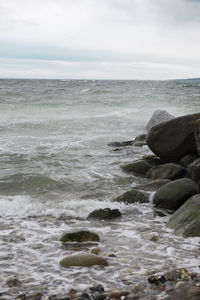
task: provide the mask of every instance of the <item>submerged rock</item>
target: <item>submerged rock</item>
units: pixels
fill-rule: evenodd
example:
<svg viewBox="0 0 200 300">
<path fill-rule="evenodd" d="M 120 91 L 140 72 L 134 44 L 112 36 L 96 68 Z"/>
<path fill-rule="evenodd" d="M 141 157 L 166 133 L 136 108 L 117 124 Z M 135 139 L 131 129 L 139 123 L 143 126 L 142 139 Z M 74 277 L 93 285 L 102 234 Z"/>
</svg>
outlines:
<svg viewBox="0 0 200 300">
<path fill-rule="evenodd" d="M 169 161 L 175 161 L 188 154 L 196 154 L 195 133 L 195 124 L 196 120 L 200 118 L 200 113 L 196 113 L 198 114 L 193 114 L 187 115 L 170 120 L 159 124 L 151 128 L 147 136 L 147 144 L 152 151 L 158 156 Z"/>
<path fill-rule="evenodd" d="M 200 194 L 199 194 L 192 197 L 183 204 L 171 217 L 168 223 L 168 226 L 173 229 L 174 229 L 176 234 L 180 234 L 184 236 L 185 237 L 189 237 L 200 236 Z"/>
<path fill-rule="evenodd" d="M 104 209 L 97 209 L 93 211 L 88 215 L 87 219 L 93 219 L 91 218 L 100 219 L 111 219 L 121 217 L 121 212 L 117 209 L 113 209 L 111 210 L 110 208 L 106 208 Z"/>
<path fill-rule="evenodd" d="M 128 191 L 121 195 L 115 198 L 113 201 L 118 202 L 123 202 L 127 204 L 131 204 L 136 202 L 143 203 L 148 203 L 149 201 L 149 195 L 148 193 L 133 189 L 133 190 Z"/>
<path fill-rule="evenodd" d="M 158 179 L 168 179 L 173 180 L 178 179 L 184 177 L 186 171 L 185 168 L 178 164 L 172 163 L 166 163 L 152 168 L 146 173 L 146 177 L 153 180 Z"/>
<path fill-rule="evenodd" d="M 184 204 L 184 202 L 192 196 L 198 193 L 199 188 L 198 187 L 196 183 L 191 180 L 187 178 L 182 178 L 166 184 L 158 189 L 154 195 L 153 199 L 153 203 L 156 207 L 174 210 L 178 209 L 180 206 Z"/>
<path fill-rule="evenodd" d="M 96 255 L 90 254 L 81 254 L 77 255 L 74 255 L 68 256 L 64 258 L 60 261 L 60 265 L 64 267 L 76 266 L 89 267 L 96 265 L 107 266 L 108 264 L 106 259 L 102 257 Z"/>
<path fill-rule="evenodd" d="M 148 133 L 152 127 L 166 121 L 170 120 L 174 118 L 174 116 L 173 116 L 166 111 L 164 110 L 156 110 L 153 114 L 148 123 L 146 126 L 146 129 Z"/>
<path fill-rule="evenodd" d="M 115 147 L 120 147 L 133 146 L 133 145 L 138 147 L 142 146 L 146 144 L 146 136 L 148 135 L 144 134 L 140 134 L 142 135 L 138 135 L 134 140 L 127 141 L 117 142 L 112 142 L 108 144 L 108 146 Z"/>
<path fill-rule="evenodd" d="M 80 230 L 82 231 L 78 231 L 72 232 L 64 233 L 60 239 L 61 242 L 78 242 L 95 241 L 100 241 L 100 239 L 98 235 L 96 233 L 85 230 Z"/>
</svg>

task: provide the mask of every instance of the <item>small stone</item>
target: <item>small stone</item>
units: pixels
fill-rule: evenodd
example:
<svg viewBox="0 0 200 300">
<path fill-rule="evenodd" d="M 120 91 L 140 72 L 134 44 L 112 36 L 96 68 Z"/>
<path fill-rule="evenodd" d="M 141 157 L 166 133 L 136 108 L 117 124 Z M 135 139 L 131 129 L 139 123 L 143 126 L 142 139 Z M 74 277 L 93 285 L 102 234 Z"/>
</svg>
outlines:
<svg viewBox="0 0 200 300">
<path fill-rule="evenodd" d="M 100 238 L 96 233 L 85 230 L 80 230 L 82 231 L 78 231 L 72 232 L 64 233 L 60 239 L 60 241 L 64 242 L 78 242 L 95 241 L 100 241 Z"/>
<path fill-rule="evenodd" d="M 103 209 L 97 209 L 93 211 L 88 215 L 87 219 L 100 219 L 107 220 L 116 218 L 121 217 L 121 213 L 118 209 L 114 209 L 107 208 Z"/>
<path fill-rule="evenodd" d="M 17 278 L 13 278 L 13 279 L 6 280 L 8 281 L 6 282 L 9 287 L 16 287 L 21 285 L 21 283 Z"/>
<path fill-rule="evenodd" d="M 99 255 L 99 253 L 102 251 L 98 248 L 93 248 L 91 251 L 92 254 Z"/>
<path fill-rule="evenodd" d="M 101 292 L 99 293 L 104 292 L 104 288 L 100 283 L 99 285 L 91 287 L 90 290 L 93 292 Z"/>
<path fill-rule="evenodd" d="M 156 242 L 160 239 L 159 238 L 158 235 L 152 235 L 150 238 L 151 241 Z"/>
<path fill-rule="evenodd" d="M 108 264 L 106 259 L 102 257 L 96 255 L 90 254 L 81 254 L 79 255 L 72 255 L 64 258 L 60 261 L 60 265 L 64 267 L 76 266 L 89 267 L 96 265 L 107 266 Z"/>
</svg>

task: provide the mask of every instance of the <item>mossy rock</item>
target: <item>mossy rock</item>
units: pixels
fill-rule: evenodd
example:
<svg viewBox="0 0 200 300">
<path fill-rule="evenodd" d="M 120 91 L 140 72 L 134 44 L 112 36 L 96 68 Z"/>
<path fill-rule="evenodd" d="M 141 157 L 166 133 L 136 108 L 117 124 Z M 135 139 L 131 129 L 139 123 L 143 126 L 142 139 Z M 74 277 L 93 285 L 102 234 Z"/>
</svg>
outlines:
<svg viewBox="0 0 200 300">
<path fill-rule="evenodd" d="M 194 195 L 198 193 L 199 189 L 196 183 L 191 180 L 187 178 L 181 178 L 183 179 L 178 179 L 167 184 L 159 188 L 154 195 L 153 199 L 153 203 L 156 207 L 163 208 L 171 210 L 177 210 L 180 206 L 184 204 L 186 200 L 187 200 Z"/>
<path fill-rule="evenodd" d="M 74 266 L 87 267 L 96 266 L 94 265 L 107 266 L 108 264 L 108 263 L 106 259 L 97 255 L 91 254 L 80 254 L 78 255 L 72 255 L 64 258 L 60 261 L 60 265 L 63 267 L 70 267 Z"/>
<path fill-rule="evenodd" d="M 100 239 L 98 235 L 96 233 L 84 230 L 80 231 L 64 233 L 60 239 L 60 241 L 65 243 L 66 242 L 79 242 L 96 241 L 100 241 Z"/>
<path fill-rule="evenodd" d="M 199 237 L 200 235 L 200 194 L 197 194 L 185 202 L 185 204 L 180 207 L 171 217 L 168 223 L 168 226 L 173 229 L 174 229 L 176 234 L 180 234 L 184 236 L 185 237 Z"/>
<path fill-rule="evenodd" d="M 121 213 L 118 209 L 114 209 L 107 208 L 103 209 L 97 209 L 93 211 L 88 215 L 87 219 L 94 219 L 92 218 L 97 219 L 108 220 L 116 218 L 121 217 Z"/>
<path fill-rule="evenodd" d="M 127 204 L 132 204 L 137 202 L 142 203 L 148 203 L 149 201 L 149 195 L 148 193 L 133 189 L 133 190 L 128 191 L 121 195 L 117 197 L 112 201 L 117 202 L 123 202 Z"/>
<path fill-rule="evenodd" d="M 152 168 L 146 173 L 146 177 L 150 179 L 156 180 L 157 179 L 168 179 L 173 180 L 181 178 L 185 176 L 186 171 L 184 167 L 178 164 L 172 163 L 166 163 Z"/>
</svg>

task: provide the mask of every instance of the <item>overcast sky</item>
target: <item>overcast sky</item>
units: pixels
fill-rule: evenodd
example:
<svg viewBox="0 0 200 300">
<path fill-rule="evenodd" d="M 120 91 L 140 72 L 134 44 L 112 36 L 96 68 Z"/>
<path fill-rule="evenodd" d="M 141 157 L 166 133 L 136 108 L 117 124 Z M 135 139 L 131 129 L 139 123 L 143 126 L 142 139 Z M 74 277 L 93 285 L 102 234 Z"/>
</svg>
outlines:
<svg viewBox="0 0 200 300">
<path fill-rule="evenodd" d="M 200 0 L 0 0 L 0 77 L 13 78 L 47 78 L 100 79 L 164 79 L 200 77 Z"/>
</svg>

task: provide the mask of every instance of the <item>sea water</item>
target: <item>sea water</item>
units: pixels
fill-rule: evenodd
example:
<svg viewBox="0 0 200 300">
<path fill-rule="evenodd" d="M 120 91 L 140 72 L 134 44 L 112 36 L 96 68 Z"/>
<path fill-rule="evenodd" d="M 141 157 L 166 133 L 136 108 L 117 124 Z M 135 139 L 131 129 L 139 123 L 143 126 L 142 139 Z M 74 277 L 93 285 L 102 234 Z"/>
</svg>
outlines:
<svg viewBox="0 0 200 300">
<path fill-rule="evenodd" d="M 28 80 L 0 79 L 0 256 L 0 282 L 3 290 L 7 290 L 6 279 L 15 276 L 23 283 L 24 289 L 33 290 L 39 286 L 49 293 L 63 293 L 72 288 L 83 288 L 99 283 L 108 288 L 125 289 L 147 277 L 154 272 L 161 272 L 176 267 L 186 267 L 193 271 L 199 271 L 199 238 L 186 238 L 178 237 L 166 226 L 169 216 L 162 217 L 155 215 L 151 203 L 127 205 L 113 202 L 114 198 L 137 184 L 149 182 L 147 180 L 123 172 L 121 166 L 151 153 L 147 146 L 139 147 L 126 147 L 118 151 L 108 146 L 109 142 L 131 140 L 140 134 L 145 133 L 145 126 L 155 109 L 164 109 L 174 116 L 199 112 L 200 90 L 200 80 L 152 81 L 107 81 L 85 80 Z M 62 268 L 58 262 L 65 256 L 76 253 L 90 253 L 95 246 L 99 248 L 102 256 L 108 256 L 109 266 L 105 268 L 98 267 L 90 268 Z M 59 240 L 63 232 L 77 230 L 86 229 L 99 233 L 102 241 L 98 244 L 86 244 L 78 247 L 74 245 L 63 246 Z M 87 221 L 88 214 L 96 208 L 119 208 L 123 217 L 112 221 Z M 153 234 L 159 238 L 157 242 L 150 241 Z"/>
</svg>

